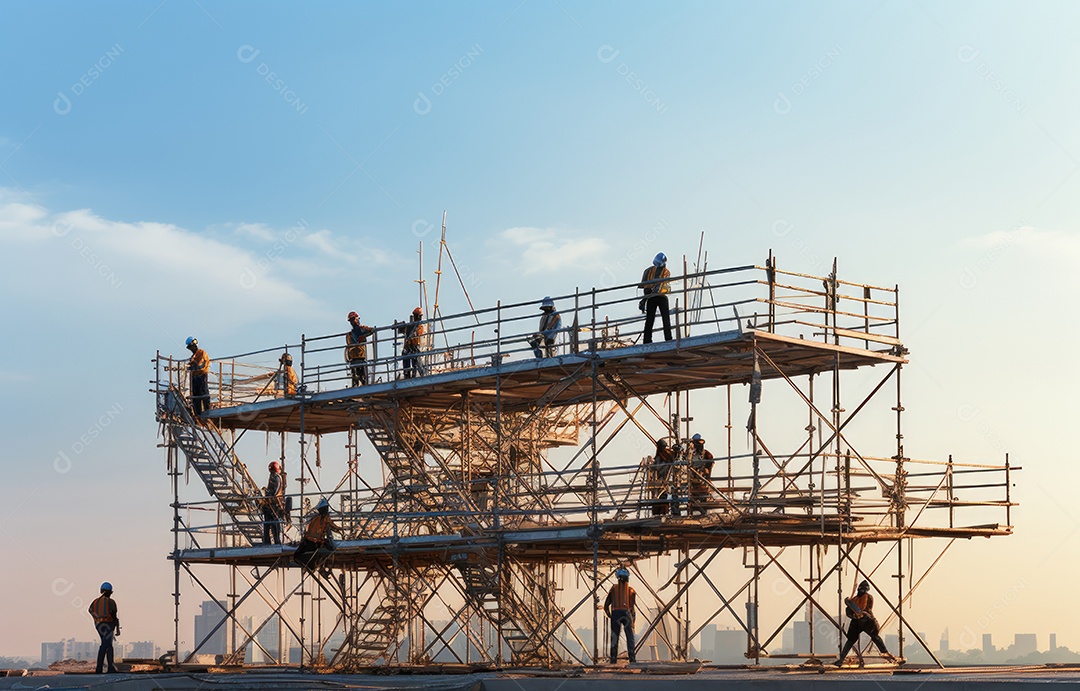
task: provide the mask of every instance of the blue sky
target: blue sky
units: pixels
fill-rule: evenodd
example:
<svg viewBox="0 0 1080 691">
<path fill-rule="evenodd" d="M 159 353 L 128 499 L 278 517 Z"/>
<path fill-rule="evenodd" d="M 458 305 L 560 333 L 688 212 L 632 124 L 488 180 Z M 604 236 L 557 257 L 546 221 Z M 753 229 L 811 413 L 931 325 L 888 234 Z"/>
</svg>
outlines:
<svg viewBox="0 0 1080 691">
<path fill-rule="evenodd" d="M 1080 648 L 1075 593 L 1057 589 L 1052 608 L 1041 596 L 1075 571 L 1077 517 L 1069 490 L 1078 480 L 1071 441 L 1077 380 L 1066 353 L 1079 334 L 1072 316 L 1080 254 L 1076 210 L 1080 142 L 1074 30 L 1080 10 L 1074 3 L 622 3 L 526 2 L 269 4 L 168 0 L 157 3 L 5 3 L 0 131 L 0 235 L 5 343 L 0 379 L 6 391 L 0 522 L 0 586 L 23 596 L 9 615 L 27 626 L 0 631 L 0 653 L 36 653 L 38 641 L 93 634 L 70 598 L 148 570 L 117 599 L 145 615 L 129 624 L 136 637 L 169 640 L 168 489 L 147 391 L 155 350 L 181 354 L 183 338 L 194 332 L 216 357 L 339 331 L 350 308 L 375 325 L 402 318 L 415 302 L 417 241 L 424 240 L 426 268 L 433 268 L 441 213 L 447 209 L 450 245 L 478 306 L 595 286 L 611 273 L 632 281 L 644 261 L 619 261 L 656 226 L 665 230 L 651 251 L 693 255 L 702 230 L 712 266 L 761 263 L 771 248 L 788 269 L 823 274 L 837 255 L 842 277 L 901 287 L 903 330 L 914 363 L 905 372 L 909 451 L 997 463 L 1007 450 L 1020 465 L 1018 537 L 961 546 L 924 597 L 950 605 L 922 617 L 929 632 L 975 620 L 1021 580 L 1025 602 L 993 618 L 987 633 L 1058 632 L 1058 643 Z M 72 461 L 58 473 L 58 452 Z"/>
</svg>

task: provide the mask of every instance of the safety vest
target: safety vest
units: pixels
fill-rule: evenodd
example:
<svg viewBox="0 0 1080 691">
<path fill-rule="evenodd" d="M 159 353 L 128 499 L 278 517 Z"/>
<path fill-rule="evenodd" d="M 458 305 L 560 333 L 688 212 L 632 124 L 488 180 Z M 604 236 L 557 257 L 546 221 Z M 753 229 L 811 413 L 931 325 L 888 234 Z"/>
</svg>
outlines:
<svg viewBox="0 0 1080 691">
<path fill-rule="evenodd" d="M 670 273 L 666 266 L 652 266 L 645 270 L 642 280 L 642 286 L 647 294 L 666 294 L 670 292 L 670 286 L 668 281 L 664 281 L 657 283 L 651 283 L 660 279 L 665 279 L 670 277 Z"/>
<path fill-rule="evenodd" d="M 540 319 L 539 331 L 543 333 L 549 331 L 559 329 L 561 325 L 561 317 L 557 311 L 551 311 L 553 312 L 543 314 Z"/>
<path fill-rule="evenodd" d="M 94 620 L 95 624 L 104 623 L 112 623 L 116 621 L 117 609 L 115 602 L 103 594 L 93 601 L 88 610 Z"/>
<path fill-rule="evenodd" d="M 613 610 L 622 610 L 629 611 L 631 607 L 631 601 L 634 591 L 627 582 L 620 581 L 614 586 L 610 592 L 610 597 Z"/>
<path fill-rule="evenodd" d="M 420 348 L 425 331 L 424 323 L 420 322 L 410 322 L 406 330 L 405 345 L 415 348 Z"/>
<path fill-rule="evenodd" d="M 366 345 L 365 341 L 367 336 L 371 331 L 370 327 L 361 325 L 359 335 L 355 329 L 346 334 L 346 340 L 347 344 L 346 351 L 346 359 L 351 360 L 355 360 L 366 359 Z"/>
<path fill-rule="evenodd" d="M 296 388 L 298 381 L 297 375 L 291 366 L 285 366 L 284 369 L 277 374 L 276 388 L 280 391 L 284 391 L 286 394 L 291 395 L 296 393 Z"/>
<path fill-rule="evenodd" d="M 198 347 L 189 360 L 189 369 L 193 375 L 198 375 L 205 376 L 209 374 L 210 359 L 205 351 Z"/>
<path fill-rule="evenodd" d="M 849 599 L 852 603 L 858 607 L 863 613 L 870 614 L 872 609 L 873 603 L 872 597 L 868 592 Z"/>
<path fill-rule="evenodd" d="M 316 514 L 309 522 L 305 532 L 305 539 L 319 543 L 325 542 L 330 536 L 330 530 L 338 528 L 333 522 L 329 515 Z"/>
</svg>

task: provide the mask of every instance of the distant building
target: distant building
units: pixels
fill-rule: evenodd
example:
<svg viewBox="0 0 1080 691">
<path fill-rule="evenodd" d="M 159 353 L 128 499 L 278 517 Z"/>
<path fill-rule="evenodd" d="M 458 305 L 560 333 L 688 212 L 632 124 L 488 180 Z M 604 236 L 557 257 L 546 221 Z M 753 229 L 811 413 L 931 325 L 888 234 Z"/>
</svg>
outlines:
<svg viewBox="0 0 1080 691">
<path fill-rule="evenodd" d="M 1022 634 L 1018 633 L 1014 635 L 1013 655 L 1018 657 L 1034 653 L 1038 651 L 1037 644 L 1037 634 Z"/>
<path fill-rule="evenodd" d="M 54 642 L 42 642 L 41 647 L 41 658 L 40 663 L 43 668 L 56 661 L 69 659 L 80 660 L 96 660 L 98 650 L 100 646 L 100 641 L 76 641 L 73 637 L 65 640 Z M 114 653 L 116 657 L 122 659 L 123 651 L 114 641 Z"/>
<path fill-rule="evenodd" d="M 1056 638 L 1056 633 L 1049 633 L 1049 651 L 1053 651 L 1057 649 Z"/>
<path fill-rule="evenodd" d="M 256 636 L 256 640 L 261 648 L 255 656 L 261 663 L 268 664 L 274 664 L 280 662 L 279 657 L 280 642 L 279 641 L 279 620 L 278 616 L 273 616 L 263 627 Z"/>
<path fill-rule="evenodd" d="M 994 648 L 992 642 L 992 634 L 988 633 L 984 633 L 982 636 L 982 652 L 985 654 L 989 654 L 994 652 Z"/>
<path fill-rule="evenodd" d="M 155 659 L 161 656 L 160 649 L 155 645 L 153 641 L 138 641 L 125 644 L 124 659 Z"/>
<path fill-rule="evenodd" d="M 745 653 L 747 642 L 747 633 L 740 629 L 718 629 L 715 635 L 715 646 L 712 659 L 715 664 L 747 664 Z"/>
<path fill-rule="evenodd" d="M 52 663 L 64 659 L 65 641 L 59 641 L 57 642 L 41 642 L 41 657 L 40 664 L 42 668 L 47 667 Z"/>
<path fill-rule="evenodd" d="M 225 618 L 226 606 L 225 602 L 204 601 L 201 605 L 201 614 L 194 616 L 194 645 L 198 647 L 195 654 L 222 654 L 226 653 L 227 637 L 227 626 L 223 625 L 214 630 Z M 209 635 L 209 639 L 203 642 Z"/>
<path fill-rule="evenodd" d="M 945 628 L 939 640 L 939 652 L 944 653 L 950 651 L 949 642 L 949 633 L 948 628 Z"/>
</svg>

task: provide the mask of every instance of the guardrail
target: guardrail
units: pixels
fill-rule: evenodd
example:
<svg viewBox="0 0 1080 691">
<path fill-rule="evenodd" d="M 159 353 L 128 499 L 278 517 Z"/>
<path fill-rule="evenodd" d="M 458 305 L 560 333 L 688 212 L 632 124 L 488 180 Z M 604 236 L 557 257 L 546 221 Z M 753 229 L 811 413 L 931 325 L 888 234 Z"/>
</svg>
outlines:
<svg viewBox="0 0 1080 691">
<path fill-rule="evenodd" d="M 833 274 L 823 277 L 780 270 L 772 259 L 763 266 L 751 265 L 672 276 L 668 296 L 673 340 L 679 341 L 696 335 L 748 328 L 877 351 L 902 352 L 899 338 L 898 289 L 840 280 Z M 450 315 L 437 314 L 421 322 L 426 332 L 419 354 L 404 353 L 403 323 L 376 326 L 366 341 L 368 356 L 364 364 L 368 383 L 388 382 L 408 376 L 406 359 L 417 358 L 421 376 L 537 357 L 529 341 L 540 327 L 539 297 L 533 301 L 507 304 Z M 283 387 L 273 387 L 276 370 L 243 363 L 245 358 L 290 352 L 299 366 L 300 393 L 339 390 L 352 387 L 351 369 L 345 356 L 346 331 L 322 336 L 302 337 L 299 345 L 270 348 L 213 360 L 209 384 L 214 406 L 230 406 L 286 395 Z M 563 321 L 551 352 L 556 356 L 624 347 L 643 342 L 646 318 L 640 284 L 633 283 L 552 296 Z M 187 392 L 188 385 L 184 360 L 166 358 L 168 382 Z M 653 331 L 654 340 L 663 339 L 662 318 L 657 314 Z"/>
</svg>

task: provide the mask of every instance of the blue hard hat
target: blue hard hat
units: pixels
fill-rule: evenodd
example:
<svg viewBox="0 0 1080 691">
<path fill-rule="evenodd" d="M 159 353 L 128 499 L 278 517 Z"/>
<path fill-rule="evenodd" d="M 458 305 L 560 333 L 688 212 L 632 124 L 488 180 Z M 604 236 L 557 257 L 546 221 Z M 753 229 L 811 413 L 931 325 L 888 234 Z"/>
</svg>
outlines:
<svg viewBox="0 0 1080 691">
<path fill-rule="evenodd" d="M 329 509 L 329 502 L 324 498 L 319 501 L 316 507 L 317 511 L 322 509 L 325 508 Z"/>
<path fill-rule="evenodd" d="M 107 592 L 105 591 L 112 592 L 113 588 L 110 582 L 102 582 L 100 589 L 101 592 Z"/>
<path fill-rule="evenodd" d="M 696 433 L 692 437 L 692 441 L 696 442 L 699 441 L 704 441 L 704 440 L 701 435 Z"/>
<path fill-rule="evenodd" d="M 653 260 L 653 266 L 661 266 L 667 263 L 667 259 L 666 255 L 662 252 L 657 253 Z"/>
<path fill-rule="evenodd" d="M 620 580 L 629 580 L 629 571 L 625 568 L 620 567 L 615 573 L 617 578 Z"/>
<path fill-rule="evenodd" d="M 541 302 L 541 308 L 550 307 L 554 308 L 554 302 L 551 297 L 545 296 Z"/>
<path fill-rule="evenodd" d="M 190 336 L 186 339 L 185 344 L 186 348 L 187 347 L 198 343 L 196 338 L 192 336 Z"/>
</svg>

